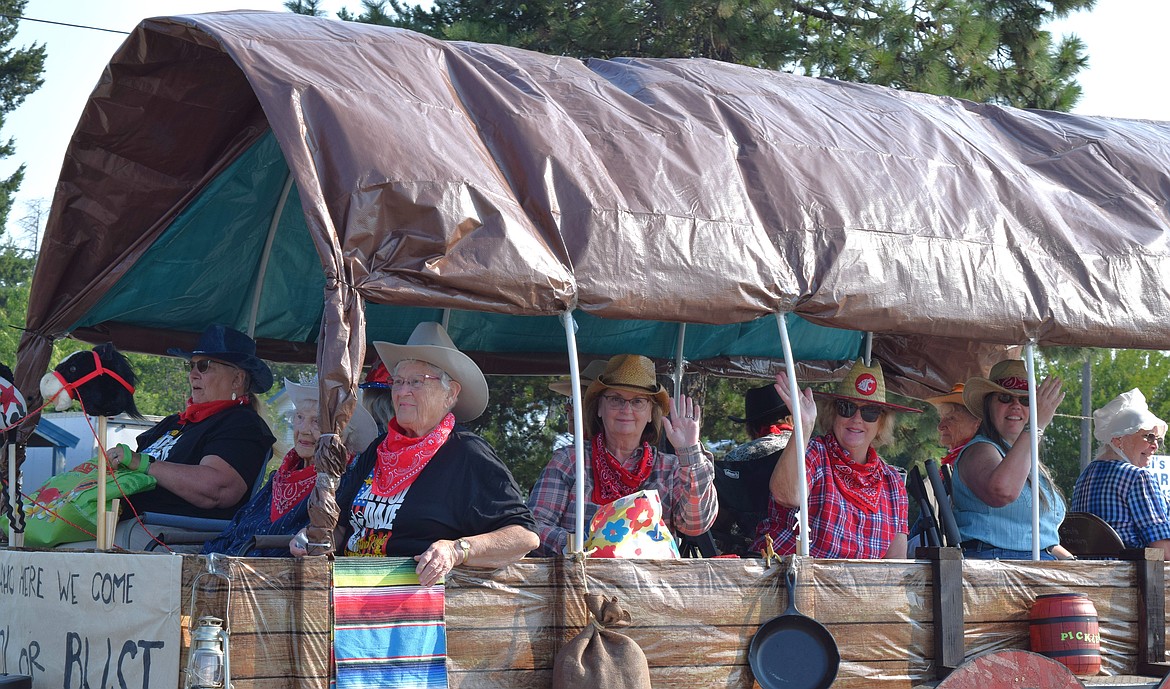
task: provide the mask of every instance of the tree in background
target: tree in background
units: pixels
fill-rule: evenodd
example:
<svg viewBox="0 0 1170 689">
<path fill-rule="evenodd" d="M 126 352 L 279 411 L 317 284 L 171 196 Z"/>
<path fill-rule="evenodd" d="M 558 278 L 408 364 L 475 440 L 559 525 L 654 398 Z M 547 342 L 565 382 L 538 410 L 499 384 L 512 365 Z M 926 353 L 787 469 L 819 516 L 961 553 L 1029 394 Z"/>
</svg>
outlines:
<svg viewBox="0 0 1170 689">
<path fill-rule="evenodd" d="M 23 180 L 25 167 L 21 165 L 10 177 L 0 180 L 0 361 L 10 366 L 14 364 L 20 331 L 9 326 L 23 326 L 27 312 L 29 289 L 35 262 L 35 241 L 29 247 L 4 231 L 15 194 Z M 19 21 L 11 18 L 22 16 L 26 0 L 0 0 L 0 27 L 0 128 L 4 127 L 4 116 L 22 103 L 26 97 L 41 86 L 46 52 L 43 44 L 15 49 L 8 47 L 17 34 Z M 10 138 L 0 145 L 0 160 L 15 154 L 15 140 Z"/>
<path fill-rule="evenodd" d="M 22 16 L 27 0 L 0 0 L 0 37 L 0 128 L 4 127 L 4 116 L 20 105 L 28 95 L 36 91 L 43 83 L 42 77 L 46 54 L 45 46 L 39 44 L 13 49 L 9 44 L 15 39 L 20 22 L 12 17 Z M 0 181 L 0 228 L 5 227 L 14 195 L 23 180 L 25 167 L 21 165 L 11 176 Z M 7 158 L 15 154 L 15 140 L 10 138 L 0 146 L 0 159 Z"/>
<path fill-rule="evenodd" d="M 852 0 L 797 2 L 790 0 L 594 0 L 588 3 L 560 0 L 437 0 L 427 8 L 391 0 L 361 0 L 361 12 L 355 16 L 347 9 L 338 14 L 343 19 L 408 28 L 439 38 L 505 44 L 547 53 L 580 57 L 700 57 L 759 67 L 1007 105 L 1068 111 L 1082 92 L 1074 77 L 1087 64 L 1084 43 L 1073 36 L 1054 43 L 1051 34 L 1042 28 L 1046 21 L 1093 7 L 1095 0 L 932 0 L 875 2 Z"/>
</svg>

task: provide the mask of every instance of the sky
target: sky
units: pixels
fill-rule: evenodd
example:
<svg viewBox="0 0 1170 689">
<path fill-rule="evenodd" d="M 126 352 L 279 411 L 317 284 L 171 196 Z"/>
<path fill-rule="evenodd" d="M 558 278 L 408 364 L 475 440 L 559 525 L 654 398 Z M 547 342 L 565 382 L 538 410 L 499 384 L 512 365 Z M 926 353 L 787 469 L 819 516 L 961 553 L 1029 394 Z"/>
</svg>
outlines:
<svg viewBox="0 0 1170 689">
<path fill-rule="evenodd" d="M 21 163 L 26 164 L 26 176 L 7 225 L 11 237 L 20 237 L 19 221 L 30 214 L 29 204 L 42 203 L 46 209 L 51 199 L 67 144 L 85 103 L 108 60 L 126 36 L 122 34 L 23 21 L 14 45 L 44 43 L 48 52 L 44 85 L 7 117 L 0 135 L 16 139 L 16 155 L 0 164 L 0 175 L 7 176 Z M 1048 28 L 1057 36 L 1075 34 L 1086 43 L 1090 65 L 1077 77 L 1083 88 L 1083 96 L 1073 113 L 1131 118 L 1170 120 L 1170 91 L 1160 85 L 1164 58 L 1161 52 L 1164 30 L 1170 23 L 1170 3 L 1165 0 L 1098 0 L 1096 8 L 1053 23 Z M 129 32 L 145 17 L 241 9 L 284 11 L 282 0 L 73 0 L 28 0 L 25 17 Z M 359 0 L 327 0 L 322 4 L 332 18 L 342 6 L 358 12 Z"/>
</svg>

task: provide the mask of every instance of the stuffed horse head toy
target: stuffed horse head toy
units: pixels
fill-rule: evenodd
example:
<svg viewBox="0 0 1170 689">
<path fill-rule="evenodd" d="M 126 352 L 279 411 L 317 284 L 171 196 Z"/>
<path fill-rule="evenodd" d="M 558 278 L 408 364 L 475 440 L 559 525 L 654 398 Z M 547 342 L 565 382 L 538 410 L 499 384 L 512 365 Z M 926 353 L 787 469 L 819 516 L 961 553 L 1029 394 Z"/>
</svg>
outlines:
<svg viewBox="0 0 1170 689">
<path fill-rule="evenodd" d="M 7 365 L 0 364 L 0 444 L 5 444 L 16 441 L 17 425 L 27 412 L 27 405 L 22 395 L 13 383 L 14 375 Z"/>
<path fill-rule="evenodd" d="M 58 411 L 68 410 L 75 399 L 80 401 L 85 412 L 94 416 L 114 416 L 123 412 L 135 418 L 143 418 L 136 408 L 133 396 L 137 379 L 126 357 L 117 350 L 112 343 L 106 343 L 89 350 L 73 352 L 40 380 L 40 390 L 42 397 Z"/>
</svg>

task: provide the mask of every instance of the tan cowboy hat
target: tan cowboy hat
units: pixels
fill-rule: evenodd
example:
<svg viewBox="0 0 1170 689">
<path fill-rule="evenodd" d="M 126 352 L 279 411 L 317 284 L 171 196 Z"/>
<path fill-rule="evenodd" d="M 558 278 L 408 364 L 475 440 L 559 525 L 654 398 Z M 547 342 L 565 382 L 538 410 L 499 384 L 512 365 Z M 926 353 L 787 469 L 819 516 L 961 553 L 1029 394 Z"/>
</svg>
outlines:
<svg viewBox="0 0 1170 689">
<path fill-rule="evenodd" d="M 965 385 L 962 383 L 958 383 L 953 386 L 951 391 L 944 395 L 927 398 L 923 400 L 937 408 L 942 404 L 949 403 L 963 405 L 963 393 Z"/>
<path fill-rule="evenodd" d="M 894 410 L 921 414 L 922 410 L 895 404 L 886 401 L 886 388 L 880 363 L 874 361 L 873 366 L 866 366 L 862 360 L 858 359 L 852 366 L 849 372 L 843 380 L 839 382 L 835 393 L 814 393 L 818 396 L 852 401 L 861 404 L 871 404 Z"/>
<path fill-rule="evenodd" d="M 487 382 L 481 370 L 469 357 L 458 350 L 443 327 L 438 322 L 422 322 L 417 325 L 405 345 L 382 342 L 373 342 L 381 360 L 390 372 L 402 360 L 417 360 L 431 364 L 443 370 L 454 380 L 460 383 L 461 390 L 453 410 L 456 420 L 463 423 L 473 420 L 481 415 L 486 408 L 488 397 Z"/>
<path fill-rule="evenodd" d="M 364 407 L 359 397 L 351 418 L 343 433 L 344 443 L 350 451 L 363 452 L 378 435 L 377 425 L 369 411 Z M 319 403 L 319 385 L 317 376 L 313 375 L 302 379 L 298 384 L 286 378 L 284 380 L 284 397 L 278 406 L 281 412 L 290 413 L 299 406 L 307 402 Z"/>
<path fill-rule="evenodd" d="M 983 402 L 986 395 L 995 392 L 1004 392 L 1025 397 L 1028 393 L 1028 376 L 1024 361 L 1017 359 L 1006 359 L 995 364 L 987 377 L 973 377 L 966 382 L 963 392 L 963 401 L 968 410 L 979 419 L 983 419 Z"/>
<path fill-rule="evenodd" d="M 596 378 L 605 371 L 607 364 L 607 360 L 593 360 L 581 371 L 580 378 L 582 388 L 587 389 Z M 568 397 L 572 397 L 571 382 L 571 378 L 566 377 L 548 385 L 548 389 L 552 391 Z"/>
<path fill-rule="evenodd" d="M 657 382 L 653 362 L 644 356 L 632 354 L 618 354 L 608 360 L 604 372 L 599 375 L 586 391 L 585 402 L 587 406 L 589 401 L 607 389 L 615 389 L 640 394 L 647 394 L 656 400 L 663 414 L 669 414 L 669 395 L 663 386 Z"/>
</svg>

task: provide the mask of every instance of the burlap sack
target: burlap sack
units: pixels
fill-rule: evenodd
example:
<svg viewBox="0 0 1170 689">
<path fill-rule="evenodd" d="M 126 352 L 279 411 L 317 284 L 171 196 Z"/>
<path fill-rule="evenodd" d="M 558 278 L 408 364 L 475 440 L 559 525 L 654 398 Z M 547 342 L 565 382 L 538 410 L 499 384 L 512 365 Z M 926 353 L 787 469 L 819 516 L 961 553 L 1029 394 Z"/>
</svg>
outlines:
<svg viewBox="0 0 1170 689">
<path fill-rule="evenodd" d="M 554 658 L 552 689 L 611 689 L 617 687 L 625 689 L 651 689 L 648 664 L 644 653 L 633 639 L 610 629 L 625 627 L 631 625 L 631 615 L 618 604 L 617 598 L 607 599 L 597 594 L 585 594 L 585 601 L 593 620 L 580 634 L 570 641 Z"/>
</svg>

